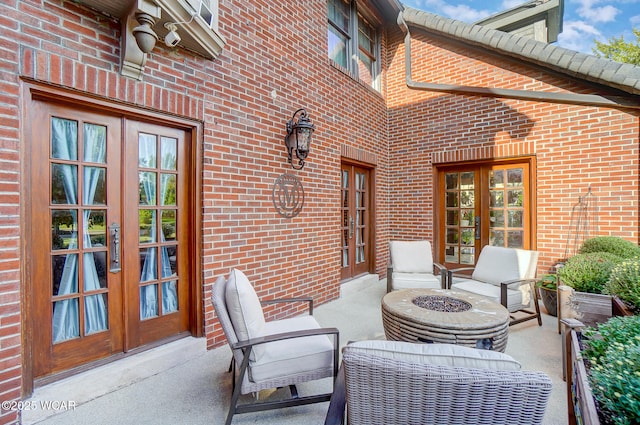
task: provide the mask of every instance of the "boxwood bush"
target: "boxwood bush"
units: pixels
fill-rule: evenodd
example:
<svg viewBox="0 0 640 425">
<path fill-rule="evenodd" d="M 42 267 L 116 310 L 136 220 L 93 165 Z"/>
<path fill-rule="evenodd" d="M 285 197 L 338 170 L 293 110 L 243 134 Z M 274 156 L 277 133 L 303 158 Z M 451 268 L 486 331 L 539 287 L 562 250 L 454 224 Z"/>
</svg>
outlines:
<svg viewBox="0 0 640 425">
<path fill-rule="evenodd" d="M 580 248 L 579 252 L 583 254 L 597 252 L 606 252 L 614 254 L 622 258 L 632 258 L 640 256 L 640 248 L 637 244 L 616 236 L 599 236 L 585 240 Z"/>
<path fill-rule="evenodd" d="M 591 253 L 577 254 L 566 261 L 565 265 L 559 269 L 558 274 L 562 283 L 571 287 L 580 292 L 584 292 L 600 294 L 603 293 L 604 287 L 608 280 L 615 265 L 622 261 L 622 258 L 614 254 L 606 252 L 593 252 Z"/>
<path fill-rule="evenodd" d="M 618 264 L 612 269 L 610 277 L 604 288 L 604 292 L 609 294 L 618 296 L 623 301 L 637 314 L 640 309 L 640 258 L 635 258 L 627 259 Z"/>
</svg>

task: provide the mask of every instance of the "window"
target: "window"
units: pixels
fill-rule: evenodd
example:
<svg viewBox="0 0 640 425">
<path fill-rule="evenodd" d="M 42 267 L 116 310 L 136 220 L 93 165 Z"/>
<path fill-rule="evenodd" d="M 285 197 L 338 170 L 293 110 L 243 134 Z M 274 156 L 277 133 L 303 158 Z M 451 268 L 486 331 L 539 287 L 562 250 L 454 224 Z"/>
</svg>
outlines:
<svg viewBox="0 0 640 425">
<path fill-rule="evenodd" d="M 334 62 L 351 72 L 360 79 L 375 88 L 379 90 L 379 63 L 378 59 L 379 53 L 379 38 L 375 27 L 359 11 L 355 2 L 349 2 L 342 0 L 328 0 L 328 55 Z"/>
</svg>

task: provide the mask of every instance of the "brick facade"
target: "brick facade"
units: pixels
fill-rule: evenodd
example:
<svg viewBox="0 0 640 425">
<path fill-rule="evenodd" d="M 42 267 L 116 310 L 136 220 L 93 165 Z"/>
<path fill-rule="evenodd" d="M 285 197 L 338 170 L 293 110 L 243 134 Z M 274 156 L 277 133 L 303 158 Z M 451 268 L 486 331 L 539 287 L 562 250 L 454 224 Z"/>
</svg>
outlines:
<svg viewBox="0 0 640 425">
<path fill-rule="evenodd" d="M 23 281 L 27 279 L 22 234 L 27 206 L 23 172 L 29 160 L 23 148 L 23 129 L 36 123 L 25 122 L 23 82 L 32 81 L 68 88 L 88 97 L 115 101 L 129 107 L 196 120 L 203 124 L 201 163 L 202 174 L 200 228 L 204 332 L 210 348 L 225 342 L 208 298 L 216 278 L 233 267 L 243 268 L 253 281 L 260 296 L 277 297 L 312 296 L 319 305 L 340 296 L 340 171 L 341 157 L 375 166 L 376 251 L 375 272 L 384 277 L 388 238 L 433 237 L 433 206 L 432 167 L 436 163 L 525 154 L 537 157 L 537 244 L 545 268 L 563 253 L 571 206 L 590 184 L 600 199 L 600 231 L 638 240 L 638 113 L 603 108 L 437 94 L 408 90 L 404 84 L 404 57 L 402 36 L 391 21 L 382 33 L 383 87 L 381 95 L 326 58 L 326 2 L 315 0 L 297 8 L 289 2 L 250 2 L 234 0 L 220 2 L 220 30 L 228 44 L 213 62 L 179 49 L 171 51 L 160 42 L 149 55 L 142 82 L 120 76 L 120 23 L 68 1 L 10 1 L 0 5 L 0 356 L 0 401 L 21 399 L 24 387 L 23 340 Z M 592 87 L 478 51 L 420 37 L 414 79 L 472 85 L 496 85 L 525 89 L 591 92 Z M 303 213 L 290 220 L 275 213 L 271 198 L 272 184 L 279 175 L 290 171 L 283 143 L 286 122 L 297 108 L 306 107 L 317 130 L 306 167 L 297 173 L 304 186 L 306 197 Z M 1 411 L 0 424 L 18 420 L 16 411 Z M 268 310 L 270 318 L 286 316 L 295 311 Z M 420 141 L 407 147 L 407 140 Z"/>
<path fill-rule="evenodd" d="M 540 253 L 538 273 L 546 273 L 559 260 L 564 258 L 574 204 L 591 189 L 597 199 L 599 232 L 603 235 L 616 235 L 638 243 L 639 111 L 594 106 L 437 93 L 408 89 L 405 83 L 404 36 L 398 30 L 388 48 L 394 55 L 389 60 L 388 86 L 390 166 L 390 180 L 393 186 L 391 204 L 402 206 L 390 209 L 391 235 L 396 238 L 433 237 L 434 204 L 433 181 L 434 166 L 438 164 L 530 156 L 535 157 L 536 170 L 535 195 L 537 199 L 534 246 Z M 611 90 L 597 87 L 484 51 L 428 36 L 415 29 L 412 33 L 412 77 L 414 81 L 455 85 L 563 93 L 616 94 Z M 407 216 L 406 211 L 418 212 Z"/>
</svg>

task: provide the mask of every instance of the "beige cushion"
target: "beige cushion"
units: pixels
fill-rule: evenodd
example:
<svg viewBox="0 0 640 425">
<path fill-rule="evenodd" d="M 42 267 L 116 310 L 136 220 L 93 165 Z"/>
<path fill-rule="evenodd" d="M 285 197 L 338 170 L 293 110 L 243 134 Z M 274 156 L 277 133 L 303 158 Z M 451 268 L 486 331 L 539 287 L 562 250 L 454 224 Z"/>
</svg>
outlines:
<svg viewBox="0 0 640 425">
<path fill-rule="evenodd" d="M 441 289 L 441 285 L 439 277 L 437 277 L 432 273 L 407 273 L 393 272 L 392 279 L 393 289 L 402 289 L 425 288 Z"/>
<path fill-rule="evenodd" d="M 293 376 L 323 368 L 331 369 L 333 365 L 333 345 L 329 337 L 325 335 L 320 335 L 272 342 L 262 345 L 264 352 L 256 361 L 250 361 L 249 377 L 253 382 L 257 382 L 283 376 Z M 266 335 L 303 330 L 321 328 L 313 316 L 300 316 L 292 318 L 267 322 L 264 330 Z"/>
<path fill-rule="evenodd" d="M 511 248 L 497 247 L 488 245 L 483 247 L 472 275 L 473 280 L 490 283 L 499 286 L 501 282 L 519 279 L 534 278 L 537 266 L 538 252 Z"/>
<path fill-rule="evenodd" d="M 244 273 L 234 268 L 230 273 L 225 290 L 225 299 L 228 311 L 234 330 L 239 341 L 242 341 L 264 335 L 265 321 L 261 303 L 253 287 Z M 255 346 L 251 356 L 251 360 L 256 360 L 264 353 L 264 348 L 260 346 Z"/>
<path fill-rule="evenodd" d="M 451 286 L 452 289 L 465 291 L 486 297 L 501 305 L 501 291 L 500 286 L 489 283 L 482 282 L 469 279 L 464 279 L 460 280 L 454 277 L 454 282 Z M 507 288 L 507 308 L 510 312 L 514 312 L 530 306 L 531 300 L 531 293 L 529 284 L 525 284 L 513 289 Z"/>
<path fill-rule="evenodd" d="M 429 241 L 424 240 L 420 241 L 390 241 L 390 253 L 392 266 L 394 271 L 408 273 L 433 273 L 433 259 L 431 245 Z"/>
<path fill-rule="evenodd" d="M 501 370 L 521 370 L 521 364 L 507 354 L 493 351 L 476 349 L 459 345 L 449 344 L 419 344 L 400 341 L 373 340 L 355 342 L 346 346 L 344 350 L 353 350 L 382 357 L 416 363 L 465 368 Z"/>
</svg>

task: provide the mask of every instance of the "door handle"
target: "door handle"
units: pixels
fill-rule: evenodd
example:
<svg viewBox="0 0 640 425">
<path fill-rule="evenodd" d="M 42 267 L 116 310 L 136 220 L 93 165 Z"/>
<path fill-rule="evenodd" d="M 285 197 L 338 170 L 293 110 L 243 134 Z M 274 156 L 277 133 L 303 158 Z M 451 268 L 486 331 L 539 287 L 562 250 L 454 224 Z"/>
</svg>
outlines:
<svg viewBox="0 0 640 425">
<path fill-rule="evenodd" d="M 116 273 L 121 271 L 120 256 L 120 225 L 116 223 L 112 223 L 109 227 L 110 241 L 110 273 Z"/>
<path fill-rule="evenodd" d="M 478 240 L 480 239 L 480 218 L 481 217 L 477 216 L 475 218 L 475 239 Z"/>
<path fill-rule="evenodd" d="M 353 216 L 350 216 L 349 219 L 349 238 L 350 240 L 353 236 L 354 232 L 354 221 Z"/>
</svg>

